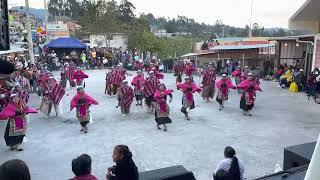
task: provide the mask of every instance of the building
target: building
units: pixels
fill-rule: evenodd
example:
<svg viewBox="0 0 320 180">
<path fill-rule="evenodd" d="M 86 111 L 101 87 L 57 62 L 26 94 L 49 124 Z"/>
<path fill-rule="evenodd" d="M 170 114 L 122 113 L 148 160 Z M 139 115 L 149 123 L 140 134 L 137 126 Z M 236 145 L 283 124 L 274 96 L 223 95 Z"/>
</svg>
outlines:
<svg viewBox="0 0 320 180">
<path fill-rule="evenodd" d="M 61 21 L 56 22 L 58 23 L 48 23 L 47 26 L 47 32 L 48 34 L 51 39 L 56 39 L 60 37 L 69 37 L 70 35 L 70 34 L 67 24 L 65 24 Z"/>
<path fill-rule="evenodd" d="M 105 35 L 91 34 L 90 37 L 90 46 L 91 48 L 96 47 L 107 47 L 118 48 L 122 47 L 122 49 L 126 49 L 127 47 L 128 38 L 126 34 L 122 33 L 113 33 L 108 37 Z"/>
<path fill-rule="evenodd" d="M 274 60 L 275 48 L 275 42 L 269 41 L 265 38 L 241 38 L 236 37 L 232 38 L 227 38 L 215 39 L 210 42 L 201 42 L 194 44 L 193 49 L 194 53 L 188 54 L 194 58 L 199 66 L 203 66 L 209 63 L 216 63 L 219 59 L 225 64 L 231 60 L 235 60 L 239 62 L 239 65 L 243 66 L 258 67 L 262 67 L 267 60 L 273 65 Z M 188 57 L 188 55 L 184 55 L 182 58 Z"/>
<path fill-rule="evenodd" d="M 308 47 L 304 50 L 307 54 L 303 57 L 307 58 L 308 56 L 312 56 L 311 65 L 310 65 L 312 70 L 316 67 L 320 68 L 320 10 L 319 12 L 320 5 L 320 1 L 318 0 L 306 0 L 306 1 L 296 12 L 289 20 L 289 27 L 290 29 L 299 30 L 308 30 L 312 32 L 312 34 L 306 37 L 299 37 L 296 41 L 296 43 L 303 44 Z"/>
</svg>

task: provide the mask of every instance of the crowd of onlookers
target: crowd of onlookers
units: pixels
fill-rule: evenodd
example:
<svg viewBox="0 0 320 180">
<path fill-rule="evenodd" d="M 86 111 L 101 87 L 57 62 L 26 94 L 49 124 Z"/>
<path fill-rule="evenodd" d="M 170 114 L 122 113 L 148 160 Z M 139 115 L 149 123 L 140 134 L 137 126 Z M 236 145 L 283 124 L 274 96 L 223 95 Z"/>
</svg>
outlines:
<svg viewBox="0 0 320 180">
<path fill-rule="evenodd" d="M 132 155 L 128 146 L 124 145 L 118 145 L 114 148 L 112 157 L 115 164 L 114 166 L 107 168 L 107 172 L 105 176 L 106 180 L 139 180 L 139 173 L 138 169 L 133 160 Z M 235 150 L 229 146 L 225 148 L 224 153 L 225 158 L 221 160 L 217 167 L 214 171 L 212 176 L 214 180 L 244 180 L 244 166 L 242 162 L 237 158 Z M 23 160 L 14 159 L 3 163 L 0 167 L 0 180 L 31 180 L 31 174 L 27 165 Z M 90 156 L 86 154 L 82 154 L 71 161 L 71 169 L 75 176 L 68 180 L 97 180 L 97 177 L 91 174 L 92 170 L 92 160 Z"/>
<path fill-rule="evenodd" d="M 275 74 L 275 79 L 280 82 L 279 83 L 280 87 L 284 88 L 288 88 L 292 92 L 306 92 L 308 99 L 313 98 L 315 102 L 320 103 L 318 96 L 319 96 L 320 92 L 320 72 L 318 68 L 315 68 L 310 74 L 306 74 L 302 68 L 291 66 L 287 66 L 285 63 L 284 65 L 280 65 Z"/>
<path fill-rule="evenodd" d="M 108 67 L 113 67 L 121 63 L 123 64 L 126 69 L 131 70 L 136 70 L 140 69 L 154 61 L 156 61 L 162 65 L 163 70 L 169 70 L 173 68 L 173 64 L 174 62 L 172 58 L 163 59 L 162 61 L 159 60 L 156 53 L 152 53 L 148 51 L 141 52 L 136 49 L 130 50 L 128 49 L 122 50 L 122 48 L 92 48 L 87 50 L 78 50 L 74 49 L 70 51 L 70 50 L 46 50 L 48 52 L 42 53 L 40 62 L 41 61 L 46 64 L 47 69 L 50 71 L 59 69 L 65 62 L 73 61 L 77 66 L 81 66 L 86 69 L 102 69 Z"/>
</svg>

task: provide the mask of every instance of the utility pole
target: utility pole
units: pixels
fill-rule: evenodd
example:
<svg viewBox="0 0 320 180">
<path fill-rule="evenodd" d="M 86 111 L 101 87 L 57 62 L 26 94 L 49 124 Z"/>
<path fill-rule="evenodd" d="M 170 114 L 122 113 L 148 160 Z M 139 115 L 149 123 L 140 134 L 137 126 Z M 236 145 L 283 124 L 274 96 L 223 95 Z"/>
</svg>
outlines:
<svg viewBox="0 0 320 180">
<path fill-rule="evenodd" d="M 254 0 L 251 0 L 251 8 L 250 21 L 249 30 L 249 34 L 248 35 L 250 39 L 252 36 L 252 24 L 253 10 L 253 4 Z"/>
<path fill-rule="evenodd" d="M 26 12 L 26 16 L 27 20 L 26 21 L 28 34 L 27 38 L 28 36 L 28 47 L 29 51 L 30 61 L 31 64 L 35 64 L 34 60 L 33 45 L 31 31 L 30 17 L 29 10 L 29 0 L 25 0 Z"/>
<path fill-rule="evenodd" d="M 44 21 L 45 25 L 45 29 L 48 34 L 48 29 L 47 31 L 48 27 L 47 28 L 48 20 L 48 13 L 47 4 L 47 0 L 44 0 L 44 4 L 45 16 L 45 23 Z"/>
</svg>

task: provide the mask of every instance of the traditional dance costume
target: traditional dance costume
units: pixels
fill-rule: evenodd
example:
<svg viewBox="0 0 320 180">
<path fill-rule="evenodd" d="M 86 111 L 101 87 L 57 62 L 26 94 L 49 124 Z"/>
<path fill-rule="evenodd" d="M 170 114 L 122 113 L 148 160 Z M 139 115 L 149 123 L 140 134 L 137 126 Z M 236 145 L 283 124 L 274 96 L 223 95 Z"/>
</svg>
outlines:
<svg viewBox="0 0 320 180">
<path fill-rule="evenodd" d="M 174 67 L 175 75 L 177 76 L 176 81 L 176 83 L 181 83 L 182 81 L 182 77 L 184 70 L 185 67 L 183 62 L 178 62 Z"/>
<path fill-rule="evenodd" d="M 232 85 L 232 83 L 230 79 L 225 79 L 227 78 L 223 79 L 222 79 L 216 83 L 216 86 L 218 90 L 218 94 L 217 95 L 216 100 L 219 104 L 220 106 L 219 110 L 222 110 L 220 109 L 224 108 L 224 102 L 228 100 L 229 89 L 236 89 L 236 87 Z"/>
<path fill-rule="evenodd" d="M 137 103 L 136 105 L 141 105 L 142 107 L 143 91 L 143 87 L 145 83 L 145 80 L 142 73 L 139 73 L 138 75 L 134 77 L 131 83 L 134 87 L 134 93 Z"/>
<path fill-rule="evenodd" d="M 184 113 L 187 120 L 190 120 L 190 118 L 188 115 L 189 110 L 194 109 L 195 107 L 193 95 L 193 93 L 197 92 L 200 93 L 201 91 L 201 89 L 197 87 L 195 83 L 191 82 L 191 80 L 188 81 L 190 82 L 188 82 L 177 84 L 177 89 L 182 91 L 183 93 L 182 101 L 182 105 L 181 112 Z"/>
<path fill-rule="evenodd" d="M 152 102 L 154 102 L 154 94 L 157 88 L 159 83 L 160 83 L 159 79 L 155 76 L 154 76 L 152 71 L 149 73 L 153 75 L 150 75 L 146 80 L 144 85 L 144 89 L 145 101 L 150 110 L 152 110 Z"/>
<path fill-rule="evenodd" d="M 244 111 L 243 114 L 243 115 L 247 115 L 251 116 L 250 112 L 254 106 L 255 101 L 256 97 L 256 92 L 257 90 L 262 91 L 260 87 L 252 80 L 244 80 L 246 81 L 242 81 L 237 87 L 243 89 L 240 102 L 240 108 Z"/>
<path fill-rule="evenodd" d="M 172 123 L 172 121 L 169 116 L 170 112 L 170 108 L 168 104 L 167 103 L 167 96 L 170 96 L 170 103 L 172 100 L 172 94 L 173 90 L 168 90 L 164 88 L 164 89 L 161 90 L 161 89 L 156 90 L 155 94 L 154 95 L 155 103 L 154 101 L 155 113 L 155 120 L 157 124 L 158 129 L 162 129 L 160 127 L 160 125 L 164 125 L 164 131 L 168 130 L 167 129 L 166 124 L 168 123 Z"/>
<path fill-rule="evenodd" d="M 133 100 L 134 95 L 133 90 L 129 85 L 128 87 L 126 80 L 122 86 L 123 87 L 120 87 L 118 95 L 118 106 L 116 107 L 120 106 L 123 116 L 125 116 L 130 113 L 130 107 Z"/>
<path fill-rule="evenodd" d="M 27 114 L 32 113 L 37 113 L 37 111 L 33 109 L 27 107 L 23 105 L 23 104 L 20 99 L 18 102 L 10 102 L 4 109 L 0 114 L 0 119 L 4 120 L 8 119 L 8 121 L 5 132 L 4 137 L 7 146 L 9 146 L 12 150 L 16 150 L 20 151 L 24 150 L 19 147 L 22 143 L 27 129 Z"/>
<path fill-rule="evenodd" d="M 78 86 L 82 86 L 85 87 L 84 79 L 89 77 L 88 75 L 84 73 L 81 69 L 79 69 L 74 72 L 73 79 L 77 80 L 76 81 L 76 85 Z"/>
<path fill-rule="evenodd" d="M 76 116 L 80 123 L 82 127 L 81 131 L 84 131 L 86 134 L 88 130 L 87 127 L 88 122 L 89 124 L 90 116 L 90 111 L 89 109 L 91 105 L 98 105 L 98 102 L 88 95 L 84 93 L 82 88 L 78 88 L 78 90 L 77 95 L 74 96 L 71 101 L 70 106 L 70 111 L 72 111 L 76 106 Z"/>
<path fill-rule="evenodd" d="M 202 96 L 204 100 L 209 101 L 209 97 L 211 100 L 214 96 L 215 90 L 215 85 L 216 75 L 214 69 L 208 68 L 210 69 L 205 70 L 203 74 L 203 79 L 201 84 L 203 85 L 202 92 Z"/>
<path fill-rule="evenodd" d="M 186 66 L 184 70 L 184 71 L 186 75 L 186 76 L 191 78 L 191 81 L 193 81 L 193 75 L 196 71 L 197 73 L 197 70 L 193 65 L 191 62 L 187 65 Z"/>
</svg>

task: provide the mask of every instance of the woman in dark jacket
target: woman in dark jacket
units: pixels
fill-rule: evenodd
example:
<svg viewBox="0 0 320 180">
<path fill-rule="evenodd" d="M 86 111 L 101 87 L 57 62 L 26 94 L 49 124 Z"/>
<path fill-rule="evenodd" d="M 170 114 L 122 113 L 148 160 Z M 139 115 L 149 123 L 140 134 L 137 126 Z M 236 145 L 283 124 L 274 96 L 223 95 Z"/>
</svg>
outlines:
<svg viewBox="0 0 320 180">
<path fill-rule="evenodd" d="M 106 180 L 138 180 L 139 178 L 138 168 L 136 166 L 133 160 L 132 159 L 132 154 L 129 149 L 128 146 L 124 145 L 118 145 L 114 148 L 113 155 L 113 160 L 116 164 L 115 166 L 108 168 L 108 172 L 106 176 Z"/>
</svg>

